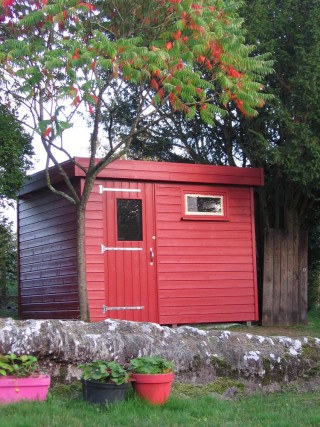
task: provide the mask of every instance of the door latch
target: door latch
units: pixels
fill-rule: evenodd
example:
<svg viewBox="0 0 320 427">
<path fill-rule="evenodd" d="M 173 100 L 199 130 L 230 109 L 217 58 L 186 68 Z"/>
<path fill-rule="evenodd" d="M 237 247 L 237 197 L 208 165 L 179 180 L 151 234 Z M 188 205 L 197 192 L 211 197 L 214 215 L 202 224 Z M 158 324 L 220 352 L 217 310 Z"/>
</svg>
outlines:
<svg viewBox="0 0 320 427">
<path fill-rule="evenodd" d="M 150 265 L 153 266 L 154 264 L 154 253 L 152 248 L 150 248 Z"/>
</svg>

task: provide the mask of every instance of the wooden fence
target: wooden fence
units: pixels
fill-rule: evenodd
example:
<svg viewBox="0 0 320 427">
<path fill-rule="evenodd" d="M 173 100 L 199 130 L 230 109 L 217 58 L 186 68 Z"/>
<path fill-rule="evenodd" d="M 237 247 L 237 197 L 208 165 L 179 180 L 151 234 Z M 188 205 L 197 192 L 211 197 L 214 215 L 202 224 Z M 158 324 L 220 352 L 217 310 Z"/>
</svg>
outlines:
<svg viewBox="0 0 320 427">
<path fill-rule="evenodd" d="M 275 326 L 305 324 L 307 323 L 307 296 L 308 274 L 307 264 L 308 242 L 307 232 L 293 233 L 291 234 L 281 230 L 270 229 L 265 232 L 264 255 L 263 296 L 262 323 L 265 326 Z"/>
</svg>

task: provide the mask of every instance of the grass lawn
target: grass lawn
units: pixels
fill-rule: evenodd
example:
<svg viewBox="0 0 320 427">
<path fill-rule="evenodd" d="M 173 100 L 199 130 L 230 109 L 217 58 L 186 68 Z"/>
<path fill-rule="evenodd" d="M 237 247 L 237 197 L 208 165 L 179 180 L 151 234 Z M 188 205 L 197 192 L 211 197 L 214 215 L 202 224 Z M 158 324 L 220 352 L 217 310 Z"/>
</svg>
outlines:
<svg viewBox="0 0 320 427">
<path fill-rule="evenodd" d="M 208 387 L 203 387 L 203 393 L 199 393 L 199 387 L 195 388 L 196 394 L 192 393 L 192 386 L 188 386 L 191 393 L 189 397 L 181 394 L 178 387 L 174 390 L 168 402 L 162 406 L 151 406 L 135 397 L 130 391 L 125 402 L 102 406 L 94 406 L 83 401 L 80 393 L 79 386 L 75 384 L 71 386 L 59 386 L 51 389 L 47 402 L 38 402 L 13 404 L 0 406 L 0 427 L 99 427 L 110 426 L 114 427 L 123 426 L 137 427 L 198 426 L 237 426 L 251 426 L 255 427 L 264 426 L 320 426 L 320 391 L 312 393 L 300 394 L 292 392 L 242 397 L 235 401 L 222 400 L 218 395 L 208 392 Z"/>
</svg>

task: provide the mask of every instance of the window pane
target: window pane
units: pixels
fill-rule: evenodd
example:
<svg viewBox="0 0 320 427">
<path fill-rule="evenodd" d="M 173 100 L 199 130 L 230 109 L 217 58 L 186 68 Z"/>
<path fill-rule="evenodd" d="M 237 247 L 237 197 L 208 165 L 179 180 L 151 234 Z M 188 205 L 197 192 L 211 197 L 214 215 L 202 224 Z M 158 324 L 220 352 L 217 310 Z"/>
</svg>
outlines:
<svg viewBox="0 0 320 427">
<path fill-rule="evenodd" d="M 118 241 L 142 241 L 142 201 L 138 199 L 139 200 L 125 199 L 117 199 L 117 225 Z"/>
<path fill-rule="evenodd" d="M 186 195 L 186 214 L 221 215 L 223 215 L 223 196 L 197 195 Z"/>
</svg>

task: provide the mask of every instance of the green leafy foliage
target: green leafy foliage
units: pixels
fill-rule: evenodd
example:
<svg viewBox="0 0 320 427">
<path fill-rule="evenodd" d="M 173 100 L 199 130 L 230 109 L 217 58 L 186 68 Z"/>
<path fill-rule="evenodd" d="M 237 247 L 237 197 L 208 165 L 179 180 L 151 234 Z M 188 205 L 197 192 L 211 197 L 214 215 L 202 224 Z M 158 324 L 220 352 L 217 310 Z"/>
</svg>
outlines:
<svg viewBox="0 0 320 427">
<path fill-rule="evenodd" d="M 18 356 L 14 353 L 10 353 L 6 355 L 0 354 L 0 376 L 6 376 L 27 377 L 36 374 L 38 369 L 38 361 L 36 357 L 31 355 L 24 355 Z"/>
<path fill-rule="evenodd" d="M 101 360 L 99 360 L 78 366 L 82 371 L 82 378 L 85 380 L 92 380 L 105 383 L 115 383 L 116 385 L 120 385 L 126 383 L 130 381 L 130 375 L 118 362 L 114 361 L 109 362 Z"/>
<path fill-rule="evenodd" d="M 207 103 L 205 91 L 210 90 L 218 97 L 230 90 L 230 100 L 242 95 L 243 100 L 242 111 L 251 115 L 256 115 L 262 87 L 261 77 L 271 72 L 272 61 L 253 54 L 253 46 L 245 44 L 241 20 L 237 14 L 241 3 L 233 0 L 225 1 L 208 0 L 196 2 L 168 2 L 156 0 L 150 8 L 150 2 L 139 0 L 131 4 L 118 0 L 112 3 L 97 1 L 83 3 L 72 0 L 35 6 L 22 0 L 17 0 L 12 3 L 7 24 L 7 35 L 0 49 L 0 57 L 4 72 L 20 79 L 20 90 L 39 95 L 34 86 L 42 89 L 42 96 L 59 96 L 75 85 L 79 99 L 74 103 L 87 102 L 90 91 L 97 92 L 105 83 L 104 76 L 154 87 L 154 96 L 159 103 L 159 90 L 164 89 L 164 96 L 174 93 L 177 99 L 169 100 L 173 109 L 188 113 L 188 104 L 201 106 Z M 81 80 L 88 83 L 87 88 L 78 84 Z M 256 88 L 247 84 L 256 81 Z M 206 81 L 206 87 L 202 86 L 201 81 Z M 204 74 L 211 77 L 204 79 Z M 194 91 L 199 86 L 201 91 Z M 213 123 L 213 115 L 209 123 Z"/>
<path fill-rule="evenodd" d="M 207 125 L 214 127 L 220 119 L 236 109 L 244 115 L 256 116 L 262 103 L 271 98 L 263 86 L 263 77 L 272 73 L 272 62 L 267 57 L 255 54 L 254 48 L 245 41 L 243 23 L 238 12 L 242 2 L 237 0 L 161 0 L 109 1 L 53 0 L 45 1 L 8 0 L 2 2 L 3 12 L 0 28 L 0 81 L 4 96 L 31 112 L 34 130 L 38 132 L 48 157 L 58 168 L 69 192 L 63 192 L 51 184 L 49 173 L 47 178 L 50 189 L 76 206 L 77 212 L 84 211 L 97 174 L 113 160 L 126 154 L 132 141 L 168 118 L 182 115 L 188 118 L 201 117 Z M 76 163 L 65 149 L 63 137 L 73 124 L 79 112 L 92 129 L 89 144 L 90 150 L 90 165 L 82 169 L 86 179 L 81 196 L 57 160 L 57 151 Z M 86 276 L 83 268 L 78 276 L 81 316 L 84 321 L 89 319 L 88 301 L 86 297 Z M 122 115 L 121 109 L 128 104 L 130 118 L 120 126 L 116 118 Z M 83 248 L 83 224 L 80 220 L 77 224 L 78 245 Z M 85 264 L 83 249 L 81 255 L 80 264 Z M 58 108 L 63 105 L 67 107 L 65 112 Z"/>
<path fill-rule="evenodd" d="M 166 360 L 159 356 L 144 356 L 132 359 L 131 358 L 130 363 L 129 370 L 135 373 L 140 374 L 158 374 L 172 372 L 174 368 L 173 367 L 173 363 L 167 360 Z"/>
<path fill-rule="evenodd" d="M 26 133 L 14 112 L 10 111 L 8 107 L 0 104 L 0 205 L 4 204 L 7 199 L 16 199 L 16 194 L 24 182 L 27 172 L 31 166 L 31 155 L 34 153 L 31 145 L 31 136 Z"/>
<path fill-rule="evenodd" d="M 13 300 L 12 296 L 16 297 L 17 293 L 17 239 L 11 222 L 4 216 L 0 215 L 0 293 L 1 297 L 0 302 L 0 309 L 5 307 L 8 303 L 8 302 Z"/>
</svg>

